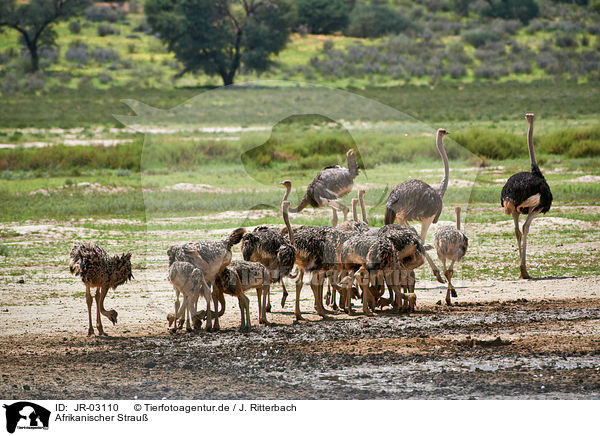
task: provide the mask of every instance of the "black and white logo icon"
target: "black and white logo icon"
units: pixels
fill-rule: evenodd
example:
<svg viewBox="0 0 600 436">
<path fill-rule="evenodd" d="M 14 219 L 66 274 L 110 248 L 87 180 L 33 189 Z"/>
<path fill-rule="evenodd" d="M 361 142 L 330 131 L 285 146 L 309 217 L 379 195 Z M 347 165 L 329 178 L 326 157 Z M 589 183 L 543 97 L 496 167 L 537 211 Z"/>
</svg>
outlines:
<svg viewBox="0 0 600 436">
<path fill-rule="evenodd" d="M 16 429 L 48 429 L 51 412 L 45 408 L 34 403 L 22 401 L 24 402 L 17 402 L 10 405 L 3 405 L 6 413 L 6 428 L 9 433 L 14 433 Z"/>
</svg>

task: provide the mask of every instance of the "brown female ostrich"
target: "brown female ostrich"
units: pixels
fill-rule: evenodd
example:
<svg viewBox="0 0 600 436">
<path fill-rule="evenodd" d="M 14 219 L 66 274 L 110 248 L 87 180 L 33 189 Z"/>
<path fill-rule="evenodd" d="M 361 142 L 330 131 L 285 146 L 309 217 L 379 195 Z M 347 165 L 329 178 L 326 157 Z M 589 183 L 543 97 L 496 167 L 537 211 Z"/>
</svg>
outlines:
<svg viewBox="0 0 600 436">
<path fill-rule="evenodd" d="M 283 295 L 281 303 L 283 308 L 288 294 L 283 279 L 284 277 L 288 276 L 293 268 L 296 256 L 294 247 L 289 243 L 289 239 L 280 233 L 280 229 L 263 226 L 258 226 L 253 232 L 245 234 L 242 240 L 242 254 L 245 261 L 259 262 L 267 268 L 270 276 L 273 283 L 280 282 L 283 290 Z M 270 296 L 267 294 L 267 303 L 265 309 L 268 313 L 271 309 L 270 302 Z"/>
<path fill-rule="evenodd" d="M 245 331 L 249 330 L 251 325 L 249 311 L 249 300 L 245 293 L 248 290 L 254 288 L 257 292 L 260 324 L 268 324 L 266 316 L 266 305 L 271 279 L 267 270 L 263 265 L 257 262 L 253 262 L 234 260 L 220 273 L 215 278 L 214 288 L 216 293 L 213 297 L 219 299 L 224 308 L 224 301 L 223 294 L 232 295 L 238 297 L 241 315 L 241 323 L 240 330 Z"/>
<path fill-rule="evenodd" d="M 385 217 L 385 224 L 393 224 L 396 219 L 400 220 L 400 224 L 406 224 L 411 221 L 417 221 L 421 222 L 421 237 L 424 244 L 425 242 L 426 234 L 431 223 L 436 223 L 442 211 L 442 200 L 448 186 L 449 174 L 449 167 L 447 155 L 443 143 L 443 138 L 450 132 L 441 128 L 437 130 L 436 141 L 436 145 L 443 161 L 444 167 L 444 176 L 437 191 L 429 185 L 421 180 L 416 179 L 408 180 L 399 184 L 391 191 L 387 201 Z"/>
<path fill-rule="evenodd" d="M 537 164 L 533 142 L 533 134 L 534 114 L 529 113 L 525 115 L 529 125 L 527 139 L 531 168 L 531 172 L 522 172 L 512 175 L 503 187 L 501 194 L 501 204 L 504 208 L 505 214 L 513 216 L 516 237 L 520 255 L 520 278 L 527 279 L 531 278 L 526 269 L 526 243 L 530 225 L 533 219 L 540 213 L 546 213 L 550 209 L 553 198 L 549 187 Z M 522 233 L 519 229 L 519 214 L 527 215 Z"/>
<path fill-rule="evenodd" d="M 451 305 L 451 297 L 457 297 L 455 289 L 451 283 L 451 279 L 453 274 L 453 267 L 455 262 L 459 262 L 464 256 L 468 248 L 468 238 L 460 229 L 460 207 L 455 207 L 456 217 L 456 227 L 449 225 L 438 228 L 435 233 L 434 238 L 434 243 L 438 256 L 442 263 L 445 276 L 448 282 L 448 288 L 446 296 L 446 301 L 447 305 Z M 451 261 L 449 268 L 445 268 L 447 259 Z"/>
<path fill-rule="evenodd" d="M 99 335 L 106 335 L 103 329 L 100 314 L 106 316 L 113 324 L 117 324 L 117 311 L 113 310 L 107 311 L 104 307 L 104 300 L 109 289 L 114 289 L 118 286 L 125 283 L 133 278 L 131 264 L 131 253 L 127 253 L 120 256 L 110 256 L 99 245 L 89 242 L 74 245 L 70 253 L 71 261 L 69 267 L 71 273 L 80 276 L 86 287 L 86 299 L 88 310 L 88 317 L 89 323 L 88 336 L 94 335 L 94 330 L 92 326 L 91 310 L 92 302 L 91 287 L 96 287 L 95 297 L 97 310 L 96 326 Z"/>
<path fill-rule="evenodd" d="M 353 185 L 353 181 L 359 173 L 359 168 L 355 157 L 354 152 L 351 148 L 347 153 L 347 157 L 348 169 L 337 165 L 327 167 L 319 172 L 318 174 L 308 186 L 305 194 L 299 205 L 295 208 L 290 208 L 289 212 L 294 213 L 299 212 L 309 205 L 316 208 L 327 206 L 331 207 L 333 212 L 332 227 L 337 225 L 338 219 L 336 210 L 341 210 L 344 214 L 344 220 L 347 220 L 348 208 L 339 199 L 352 191 Z M 286 202 L 291 191 L 291 183 L 287 180 L 281 183 L 286 186 L 287 190 L 284 200 Z"/>
<path fill-rule="evenodd" d="M 449 133 L 446 129 L 439 128 L 436 135 L 436 144 L 444 165 L 444 176 L 437 191 L 423 181 L 416 179 L 409 180 L 399 184 L 391 191 L 386 205 L 385 224 L 393 224 L 397 218 L 401 224 L 406 224 L 411 221 L 421 221 L 421 238 L 424 245 L 428 229 L 432 223 L 437 223 L 443 207 L 442 199 L 447 189 L 449 178 L 449 166 L 448 159 L 442 139 Z M 438 268 L 434 265 L 432 270 L 438 280 L 443 283 Z"/>
<path fill-rule="evenodd" d="M 288 233 L 290 242 L 294 247 L 296 251 L 295 263 L 298 268 L 298 274 L 296 280 L 296 291 L 295 316 L 298 321 L 303 319 L 300 309 L 300 294 L 303 284 L 304 272 L 312 273 L 310 285 L 314 295 L 315 303 L 315 309 L 320 316 L 326 319 L 328 311 L 323 306 L 322 286 L 327 273 L 337 268 L 337 261 L 335 246 L 328 234 L 335 231 L 332 227 L 324 226 L 300 226 L 292 229 L 289 219 L 288 209 L 290 205 L 289 201 L 282 201 L 282 213 L 286 228 L 281 231 Z"/>
<path fill-rule="evenodd" d="M 195 304 L 200 294 L 210 293 L 210 291 L 201 270 L 188 262 L 175 261 L 171 264 L 168 271 L 168 278 L 176 293 L 175 312 L 168 315 L 169 325 L 173 322 L 175 324 L 172 331 L 174 332 L 181 327 L 185 318 L 187 332 L 191 330 L 190 320 L 194 320 L 197 324 L 196 315 L 196 309 Z M 180 292 L 184 295 L 183 306 L 179 305 L 179 296 Z M 177 319 L 182 319 L 178 327 L 177 323 Z"/>
</svg>

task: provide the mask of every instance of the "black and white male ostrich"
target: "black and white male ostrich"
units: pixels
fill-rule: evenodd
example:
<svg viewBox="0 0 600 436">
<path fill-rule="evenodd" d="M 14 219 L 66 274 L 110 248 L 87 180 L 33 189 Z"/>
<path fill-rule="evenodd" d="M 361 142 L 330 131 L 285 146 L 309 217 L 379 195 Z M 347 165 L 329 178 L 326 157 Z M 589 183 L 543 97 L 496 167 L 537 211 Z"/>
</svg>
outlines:
<svg viewBox="0 0 600 436">
<path fill-rule="evenodd" d="M 88 310 L 88 319 L 89 323 L 88 336 L 94 335 L 92 324 L 91 310 L 92 302 L 91 287 L 97 287 L 95 296 L 97 311 L 96 325 L 99 335 L 106 335 L 103 329 L 100 314 L 106 316 L 113 324 L 117 324 L 117 311 L 104 309 L 104 300 L 110 288 L 115 289 L 133 278 L 131 264 L 131 253 L 109 256 L 106 251 L 96 244 L 89 242 L 74 245 L 70 253 L 71 261 L 69 267 L 71 273 L 80 276 L 86 287 L 86 299 Z"/>
<path fill-rule="evenodd" d="M 436 135 L 436 145 L 444 165 L 444 176 L 437 191 L 422 180 L 414 179 L 408 180 L 399 184 L 391 191 L 386 204 L 385 224 L 392 224 L 397 220 L 404 225 L 411 221 L 421 221 L 421 238 L 424 245 L 428 230 L 431 224 L 437 222 L 442 211 L 442 200 L 448 186 L 449 176 L 449 166 L 448 159 L 442 139 L 449 133 L 446 129 L 439 128 Z M 438 268 L 431 262 L 432 270 L 438 281 L 443 283 Z"/>
<path fill-rule="evenodd" d="M 342 210 L 346 221 L 349 210 L 339 199 L 351 192 L 353 187 L 353 181 L 359 173 L 359 169 L 353 149 L 350 149 L 347 153 L 347 159 L 348 169 L 338 165 L 327 167 L 320 171 L 310 184 L 307 187 L 306 192 L 299 205 L 295 208 L 290 208 L 288 212 L 295 213 L 299 212 L 309 205 L 316 208 L 328 206 L 332 208 L 333 213 L 332 226 L 336 226 L 338 221 L 337 210 Z M 291 188 L 291 182 L 287 181 L 280 183 L 286 186 L 287 191 L 283 201 L 287 201 Z"/>
<path fill-rule="evenodd" d="M 456 219 L 456 227 L 449 225 L 439 227 L 436 231 L 434 237 L 434 243 L 438 256 L 442 263 L 445 276 L 448 282 L 448 288 L 446 296 L 446 301 L 447 305 L 451 305 L 451 297 L 457 297 L 455 289 L 451 282 L 453 274 L 453 267 L 455 263 L 460 261 L 464 256 L 468 248 L 468 238 L 460 229 L 460 217 L 461 207 L 455 207 Z M 447 259 L 451 262 L 449 268 L 445 267 Z"/>
<path fill-rule="evenodd" d="M 503 187 L 501 194 L 501 204 L 504 208 L 505 214 L 513 216 L 516 237 L 520 255 L 520 278 L 531 279 L 526 269 L 526 248 L 527 236 L 532 220 L 540 213 L 545 213 L 550 209 L 553 197 L 549 187 L 537 164 L 533 142 L 533 134 L 534 114 L 528 113 L 525 117 L 529 124 L 527 138 L 531 168 L 531 172 L 522 172 L 512 175 Z M 527 215 L 522 232 L 519 229 L 519 214 Z"/>
</svg>

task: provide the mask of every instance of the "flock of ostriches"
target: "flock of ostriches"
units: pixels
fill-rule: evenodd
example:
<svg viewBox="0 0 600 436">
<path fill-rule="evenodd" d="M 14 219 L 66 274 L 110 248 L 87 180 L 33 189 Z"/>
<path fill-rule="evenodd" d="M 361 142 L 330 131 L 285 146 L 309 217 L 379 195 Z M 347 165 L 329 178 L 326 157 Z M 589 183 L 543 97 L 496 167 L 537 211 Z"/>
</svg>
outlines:
<svg viewBox="0 0 600 436">
<path fill-rule="evenodd" d="M 166 317 L 173 332 L 185 324 L 187 329 L 200 328 L 203 322 L 207 331 L 219 330 L 219 318 L 225 311 L 225 294 L 237 297 L 241 314 L 241 330 L 250 328 L 249 300 L 245 291 L 256 289 L 258 300 L 259 323 L 267 325 L 267 314 L 270 310 L 270 286 L 279 282 L 283 288 L 282 308 L 288 294 L 282 278 L 296 279 L 295 318 L 301 321 L 300 296 L 305 274 L 309 274 L 316 312 L 325 319 L 340 309 L 352 314 L 352 299 L 362 300 L 362 312 L 371 317 L 376 309 L 390 304 L 395 311 L 413 311 L 416 303 L 414 270 L 427 261 L 438 281 L 445 283 L 439 270 L 426 251 L 432 247 L 424 244 L 430 224 L 437 222 L 442 211 L 443 196 L 448 186 L 449 167 L 443 139 L 448 133 L 445 129 L 438 129 L 435 142 L 444 163 L 444 176 L 438 190 L 419 180 L 411 179 L 397 185 L 390 193 L 387 201 L 384 226 L 376 229 L 369 226 L 364 201 L 365 190 L 360 190 L 352 202 L 352 220 L 347 219 L 349 210 L 339 199 L 350 192 L 359 170 L 353 150 L 347 152 L 348 168 L 334 166 L 323 169 L 308 186 L 299 206 L 291 209 L 288 199 L 292 186 L 289 180 L 280 182 L 286 189 L 282 204 L 283 229 L 262 225 L 249 232 L 242 228 L 235 229 L 225 240 L 192 242 L 171 246 L 167 251 L 169 261 L 168 278 L 176 293 L 175 310 Z M 108 291 L 132 279 L 131 253 L 111 257 L 95 243 L 76 244 L 71 251 L 70 272 L 81 277 L 85 285 L 89 324 L 88 335 L 94 335 L 91 304 L 96 300 L 96 324 L 99 335 L 105 335 L 101 320 L 101 314 L 116 324 L 117 311 L 104 309 L 104 301 Z M 521 278 L 530 278 L 526 268 L 527 235 L 533 218 L 550 210 L 552 194 L 536 162 L 533 145 L 534 114 L 526 114 L 529 125 L 527 139 L 532 172 L 521 172 L 510 177 L 501 191 L 501 203 L 506 214 L 513 216 L 520 257 Z M 451 298 L 457 296 L 451 281 L 454 264 L 462 259 L 468 249 L 468 238 L 460 229 L 460 208 L 456 207 L 456 226 L 440 226 L 435 233 L 434 243 L 448 286 L 445 302 L 451 306 Z M 291 226 L 288 213 L 297 213 L 309 205 L 315 207 L 331 207 L 333 211 L 333 226 Z M 232 247 L 240 242 L 244 260 L 232 260 Z M 196 310 L 200 296 L 206 301 L 206 310 Z M 406 224 L 414 221 L 421 222 L 421 232 Z M 519 227 L 519 214 L 528 215 L 521 231 Z M 338 225 L 337 211 L 343 211 L 344 221 Z M 360 204 L 362 220 L 357 216 Z M 93 298 L 91 288 L 97 288 Z M 384 298 L 386 286 L 389 294 Z"/>
</svg>

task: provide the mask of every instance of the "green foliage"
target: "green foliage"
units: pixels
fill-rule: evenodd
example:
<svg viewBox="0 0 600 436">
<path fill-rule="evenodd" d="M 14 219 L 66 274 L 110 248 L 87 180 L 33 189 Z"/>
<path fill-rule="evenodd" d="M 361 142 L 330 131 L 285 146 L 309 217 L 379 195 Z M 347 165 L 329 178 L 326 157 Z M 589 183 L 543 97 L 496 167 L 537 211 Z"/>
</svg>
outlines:
<svg viewBox="0 0 600 436">
<path fill-rule="evenodd" d="M 211 0 L 148 0 L 145 8 L 149 24 L 184 65 L 184 72 L 193 72 L 202 71 L 209 75 L 220 75 L 225 85 L 231 85 L 238 70 L 242 65 L 252 71 L 263 72 L 273 64 L 269 56 L 278 53 L 284 48 L 296 16 L 294 5 L 287 0 L 270 0 L 262 2 L 215 2 Z"/>
<path fill-rule="evenodd" d="M 410 20 L 399 11 L 380 4 L 370 4 L 372 5 L 359 6 L 352 11 L 347 31 L 348 35 L 356 37 L 369 38 L 374 38 L 390 34 L 398 34 L 415 28 Z"/>
<path fill-rule="evenodd" d="M 33 0 L 26 2 L 18 2 L 14 0 L 0 0 L 0 30 L 4 27 L 12 28 L 20 33 L 24 46 L 29 52 L 31 60 L 31 71 L 39 71 L 39 60 L 38 49 L 43 44 L 52 46 L 56 37 L 56 33 L 53 28 L 54 23 L 79 15 L 89 3 L 89 0 L 72 0 L 66 1 L 44 0 Z"/>
<path fill-rule="evenodd" d="M 486 6 L 482 9 L 482 14 L 487 17 L 507 19 L 518 19 L 524 23 L 528 23 L 532 19 L 539 15 L 539 4 L 534 0 L 486 0 Z"/>
<path fill-rule="evenodd" d="M 518 135 L 488 130 L 477 130 L 473 129 L 467 132 L 460 132 L 451 136 L 458 143 L 473 153 L 480 156 L 493 159 L 506 159 L 524 156 L 527 154 L 527 149 L 524 145 L 524 138 Z"/>
<path fill-rule="evenodd" d="M 348 22 L 351 6 L 347 0 L 295 0 L 298 12 L 298 17 L 297 26 L 305 26 L 310 33 L 321 34 L 327 34 L 344 29 Z"/>
<path fill-rule="evenodd" d="M 572 158 L 591 157 L 596 157 L 600 156 L 600 127 L 593 127 L 585 129 L 566 129 L 551 133 L 543 136 L 539 145 L 539 149 L 549 153 L 566 155 Z"/>
<path fill-rule="evenodd" d="M 478 28 L 470 30 L 464 31 L 461 36 L 464 41 L 472 45 L 477 48 L 484 46 L 488 42 L 498 41 L 499 37 L 493 32 L 485 28 Z"/>
</svg>

